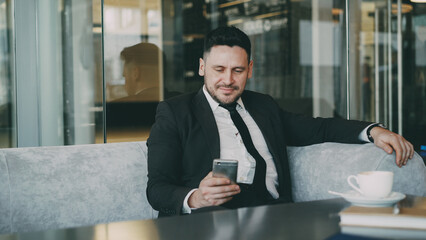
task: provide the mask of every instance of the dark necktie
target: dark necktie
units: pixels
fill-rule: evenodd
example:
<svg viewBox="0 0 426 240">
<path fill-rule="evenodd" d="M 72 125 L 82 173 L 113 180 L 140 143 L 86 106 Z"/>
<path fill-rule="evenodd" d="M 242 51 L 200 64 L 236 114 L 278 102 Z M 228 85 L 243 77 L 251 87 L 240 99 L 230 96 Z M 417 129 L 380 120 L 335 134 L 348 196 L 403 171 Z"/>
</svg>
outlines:
<svg viewBox="0 0 426 240">
<path fill-rule="evenodd" d="M 228 110 L 230 113 L 231 118 L 238 130 L 242 138 L 244 144 L 247 150 L 256 161 L 255 175 L 254 176 L 252 187 L 254 187 L 257 193 L 261 195 L 266 198 L 269 196 L 269 192 L 267 191 L 265 182 L 266 174 L 266 163 L 262 156 L 258 152 L 254 145 L 248 129 L 242 118 L 237 111 L 236 108 L 237 103 L 234 103 L 226 105 L 220 104 L 220 106 Z"/>
</svg>

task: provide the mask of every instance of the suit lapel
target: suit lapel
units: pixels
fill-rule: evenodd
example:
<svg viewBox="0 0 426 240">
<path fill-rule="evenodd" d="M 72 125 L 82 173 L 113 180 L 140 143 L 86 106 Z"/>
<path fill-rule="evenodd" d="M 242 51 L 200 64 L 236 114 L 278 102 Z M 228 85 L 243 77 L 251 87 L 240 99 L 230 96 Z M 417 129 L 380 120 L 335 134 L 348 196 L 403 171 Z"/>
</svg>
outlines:
<svg viewBox="0 0 426 240">
<path fill-rule="evenodd" d="M 198 121 L 206 136 L 209 147 L 210 152 L 213 158 L 220 158 L 220 144 L 219 135 L 215 119 L 212 111 L 204 94 L 202 88 L 195 96 L 192 103 L 193 104 L 194 114 Z"/>
</svg>

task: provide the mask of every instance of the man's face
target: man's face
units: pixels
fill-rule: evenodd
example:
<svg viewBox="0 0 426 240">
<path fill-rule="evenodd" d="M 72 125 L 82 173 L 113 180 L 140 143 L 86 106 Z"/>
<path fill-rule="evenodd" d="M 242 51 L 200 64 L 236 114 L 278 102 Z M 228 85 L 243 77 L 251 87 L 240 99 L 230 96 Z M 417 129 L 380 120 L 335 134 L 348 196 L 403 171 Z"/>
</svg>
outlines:
<svg viewBox="0 0 426 240">
<path fill-rule="evenodd" d="M 204 60 L 200 58 L 199 75 L 204 76 L 204 80 L 207 90 L 214 100 L 222 104 L 229 104 L 235 102 L 241 95 L 245 87 L 247 79 L 252 76 L 252 69 L 253 63 L 252 61 L 248 62 L 246 51 L 242 48 L 237 46 L 230 47 L 225 45 L 218 45 L 211 48 L 210 52 L 204 56 Z"/>
</svg>

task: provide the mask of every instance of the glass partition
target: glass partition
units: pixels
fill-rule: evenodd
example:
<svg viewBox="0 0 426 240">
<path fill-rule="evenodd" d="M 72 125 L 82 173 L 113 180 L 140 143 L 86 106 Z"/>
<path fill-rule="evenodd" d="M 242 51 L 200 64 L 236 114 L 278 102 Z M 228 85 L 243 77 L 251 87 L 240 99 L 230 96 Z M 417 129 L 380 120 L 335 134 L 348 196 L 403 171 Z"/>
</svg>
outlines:
<svg viewBox="0 0 426 240">
<path fill-rule="evenodd" d="M 38 38 L 39 86 L 40 96 L 39 100 L 40 110 L 41 145 L 62 145 L 83 144 L 99 142 L 104 142 L 103 129 L 103 78 L 101 2 L 100 0 L 86 0 L 74 1 L 70 0 L 58 1 L 38 0 L 37 4 L 38 10 Z"/>
<path fill-rule="evenodd" d="M 401 15 L 400 19 L 401 29 L 401 58 L 397 65 L 401 67 L 400 77 L 401 81 L 400 85 L 393 87 L 398 89 L 401 100 L 398 106 L 398 128 L 395 128 L 414 144 L 415 149 L 423 158 L 426 163 L 426 3 L 404 2 L 401 6 Z M 393 25 L 397 24 L 398 18 L 393 20 Z"/>
<path fill-rule="evenodd" d="M 203 40 L 206 33 L 219 26 L 236 26 L 248 34 L 252 42 L 253 76 L 247 83 L 247 89 L 272 95 L 285 110 L 317 117 L 338 117 L 385 123 L 392 130 L 402 134 L 413 143 L 418 152 L 426 148 L 426 132 L 425 36 L 426 16 L 425 4 L 404 0 L 364 0 L 360 1 L 310 0 L 275 0 L 271 1 L 251 0 L 234 1 L 222 0 L 120 0 L 8 1 L 0 1 L 0 147 L 73 144 L 146 140 L 154 120 L 156 108 L 160 101 L 180 94 L 199 90 L 204 81 L 198 74 L 198 60 L 202 55 Z"/>
<path fill-rule="evenodd" d="M 12 49 L 13 49 L 13 10 L 13 1 L 0 1 L 0 148 L 16 147 L 16 136 L 14 135 L 16 127 L 15 124 L 15 120 L 13 108 L 15 105 L 14 100 L 14 85 L 12 80 L 13 78 L 13 60 L 14 58 Z"/>
<path fill-rule="evenodd" d="M 35 1 L 6 1 L 6 3 L 13 2 L 14 34 L 10 41 L 14 46 L 14 54 L 16 65 L 14 69 L 13 82 L 16 89 L 8 89 L 9 94 L 16 94 L 16 103 L 12 106 L 16 113 L 16 141 L 17 147 L 49 145 L 67 145 L 103 142 L 103 73 L 101 17 L 101 1 L 82 0 L 78 1 L 65 0 L 61 1 L 39 0 Z"/>
<path fill-rule="evenodd" d="M 426 67 L 426 4 L 407 1 L 376 0 L 372 1 L 350 2 L 350 9 L 358 8 L 361 10 L 350 15 L 351 28 L 349 29 L 352 41 L 350 47 L 354 53 L 350 71 L 356 76 L 351 79 L 351 118 L 383 123 L 393 131 L 397 132 L 413 143 L 415 149 L 426 161 L 426 154 L 422 148 L 426 149 L 426 87 L 425 81 Z"/>
</svg>

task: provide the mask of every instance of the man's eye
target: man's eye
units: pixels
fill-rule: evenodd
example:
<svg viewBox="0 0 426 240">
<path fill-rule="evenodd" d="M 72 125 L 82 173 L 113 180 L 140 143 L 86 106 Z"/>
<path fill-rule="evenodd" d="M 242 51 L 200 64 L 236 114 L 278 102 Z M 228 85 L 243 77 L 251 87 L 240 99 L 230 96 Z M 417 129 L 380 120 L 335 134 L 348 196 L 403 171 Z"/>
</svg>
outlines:
<svg viewBox="0 0 426 240">
<path fill-rule="evenodd" d="M 224 70 L 220 68 L 215 70 L 218 72 L 223 72 Z"/>
<path fill-rule="evenodd" d="M 237 72 L 235 73 L 242 73 L 243 71 L 244 70 L 237 69 L 233 71 Z"/>
</svg>

